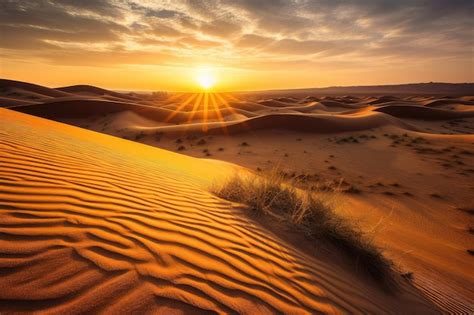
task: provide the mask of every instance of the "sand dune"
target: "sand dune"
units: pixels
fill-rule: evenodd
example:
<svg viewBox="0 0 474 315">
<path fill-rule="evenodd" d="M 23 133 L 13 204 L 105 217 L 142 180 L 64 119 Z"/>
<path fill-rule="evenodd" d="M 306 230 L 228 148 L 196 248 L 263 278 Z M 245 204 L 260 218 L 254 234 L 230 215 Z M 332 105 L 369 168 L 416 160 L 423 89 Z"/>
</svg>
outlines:
<svg viewBox="0 0 474 315">
<path fill-rule="evenodd" d="M 456 104 L 465 105 L 474 105 L 474 101 L 466 100 L 462 98 L 457 98 L 455 99 L 439 99 L 431 100 L 424 102 L 424 105 L 428 107 L 438 107 L 448 105 L 458 105 Z"/>
<path fill-rule="evenodd" d="M 2 95 L 5 94 L 15 96 L 19 98 L 26 97 L 30 95 L 36 95 L 40 97 L 56 97 L 67 96 L 71 94 L 65 92 L 29 83 L 18 81 L 8 80 L 4 79 L 0 79 L 0 88 L 2 91 Z"/>
<path fill-rule="evenodd" d="M 106 293 L 94 299 L 94 310 L 107 307 L 98 300 L 114 295 L 121 310 L 144 306 L 154 309 L 157 304 L 193 311 L 212 310 L 245 312 L 258 305 L 260 312 L 312 313 L 316 310 L 327 312 L 416 312 L 421 307 L 432 307 L 411 288 L 403 288 L 401 295 L 390 296 L 364 281 L 329 254 L 306 256 L 299 251 L 312 252 L 303 240 L 291 241 L 281 230 L 250 222 L 238 208 L 206 193 L 208 184 L 240 168 L 234 165 L 187 157 L 4 110 L 2 115 L 8 123 L 0 135 L 6 149 L 2 158 L 9 160 L 3 183 L 10 201 L 4 208 L 9 224 L 24 228 L 26 232 L 16 234 L 6 225 L 2 240 L 12 242 L 9 248 L 24 248 L 22 252 L 2 254 L 4 264 L 14 266 L 9 284 L 19 281 L 8 301 L 21 299 L 20 292 L 26 292 L 27 300 L 38 300 L 30 309 L 65 310 L 79 301 L 89 301 L 104 285 Z M 411 275 L 411 282 L 433 303 L 446 312 L 472 313 L 473 286 L 472 265 L 472 177 L 474 173 L 472 94 L 446 96 L 433 94 L 391 95 L 379 93 L 362 95 L 282 94 L 199 94 L 179 93 L 164 98 L 130 94 L 138 100 L 129 100 L 101 89 L 75 88 L 60 96 L 38 96 L 38 87 L 25 85 L 12 96 L 7 83 L 0 94 L 11 109 L 197 157 L 209 157 L 238 164 L 261 173 L 279 167 L 288 179 L 299 178 L 306 189 L 319 190 L 333 183 L 340 185 L 343 192 L 344 213 L 368 231 L 400 269 Z M 40 280 L 49 259 L 68 263 L 50 279 Z M 36 228 L 30 223 L 44 210 L 53 212 Z M 92 272 L 88 283 L 80 274 L 66 274 L 77 267 Z M 194 234 L 195 216 L 211 220 Z M 62 278 L 70 282 L 71 294 L 63 296 Z M 61 223 L 60 233 L 49 235 L 45 230 Z M 230 226 L 237 228 L 231 232 L 240 238 L 234 242 L 226 233 Z M 129 266 L 141 263 L 156 267 L 134 270 Z M 180 221 L 174 221 L 182 211 L 194 213 Z M 112 217 L 113 221 L 95 222 L 98 216 Z M 264 267 L 254 274 L 246 264 Z M 47 294 L 40 296 L 37 287 L 48 287 Z M 27 278 L 35 279 L 31 288 L 25 289 Z M 35 206 L 27 206 L 33 191 Z M 168 232 L 173 235 L 173 244 L 165 237 Z M 36 233 L 38 241 L 32 241 L 30 233 Z M 5 301 L 0 307 L 7 310 L 10 304 Z M 27 310 L 26 302 L 15 310 Z M 189 228 L 192 235 L 179 236 Z M 263 238 L 250 239 L 253 232 Z M 206 233 L 214 238 L 203 238 L 200 233 Z M 71 224 L 82 225 L 70 231 Z M 34 270 L 28 277 L 23 270 Z M 91 203 L 98 198 L 102 201 L 96 205 Z M 93 171 L 100 175 L 93 180 Z M 232 268 L 224 263 L 230 259 Z M 136 296 L 144 296 L 138 303 Z"/>
<path fill-rule="evenodd" d="M 6 89 L 23 87 L 27 93 L 41 92 L 45 95 L 55 95 L 60 92 L 56 97 L 28 103 L 20 96 L 16 98 L 8 97 L 7 107 L 14 107 L 15 110 L 60 121 L 66 119 L 71 123 L 79 125 L 83 124 L 92 117 L 102 117 L 116 112 L 132 111 L 146 119 L 156 121 L 156 125 L 171 124 L 180 124 L 180 127 L 165 128 L 164 132 L 180 129 L 192 131 L 196 129 L 196 124 L 202 124 L 202 131 L 213 130 L 217 126 L 227 126 L 235 133 L 247 130 L 242 125 L 249 125 L 253 128 L 262 129 L 278 129 L 301 130 L 312 132 L 343 132 L 353 130 L 371 129 L 387 125 L 392 125 L 411 130 L 417 129 L 411 122 L 405 122 L 399 119 L 444 120 L 474 117 L 474 112 L 467 107 L 473 102 L 467 99 L 455 98 L 436 99 L 432 97 L 417 97 L 411 96 L 401 97 L 385 95 L 377 97 L 333 96 L 297 98 L 291 97 L 279 97 L 272 99 L 239 99 L 234 96 L 214 94 L 178 94 L 162 100 L 149 100 L 140 96 L 108 91 L 100 88 L 84 85 L 52 89 L 44 88 L 20 82 L 4 80 L 1 85 Z M 387 117 L 377 116 L 376 113 L 385 113 Z M 297 118 L 293 114 L 303 114 Z M 278 115 L 288 115 L 287 119 Z M 78 119 L 74 123 L 70 118 Z M 328 113 L 334 118 L 327 117 Z"/>
<path fill-rule="evenodd" d="M 329 262 L 310 257 L 293 248 L 268 231 L 247 219 L 240 209 L 209 194 L 206 189 L 212 181 L 234 172 L 237 167 L 223 162 L 200 160 L 2 109 L 0 188 L 1 197 L 0 248 L 0 263 L 2 274 L 0 281 L 0 308 L 1 312 L 40 311 L 57 313 L 82 312 L 126 312 L 201 313 L 209 310 L 224 313 L 260 313 L 369 312 L 374 313 L 409 310 L 413 312 L 431 312 L 435 309 L 414 290 L 407 285 L 396 295 L 387 294 Z"/>
<path fill-rule="evenodd" d="M 389 106 L 385 106 L 381 107 L 373 110 L 376 111 L 386 113 L 396 117 L 401 117 L 414 119 L 433 120 L 446 120 L 460 118 L 465 118 L 474 117 L 474 110 L 466 111 L 459 111 L 443 109 L 420 106 L 404 105 L 393 105 Z"/>
<path fill-rule="evenodd" d="M 387 115 L 373 113 L 369 115 L 355 116 L 308 115 L 294 114 L 269 114 L 239 121 L 221 121 L 205 123 L 198 123 L 174 126 L 166 126 L 153 128 L 149 128 L 148 131 L 159 132 L 167 134 L 184 135 L 188 133 L 197 134 L 222 134 L 233 135 L 243 133 L 251 133 L 258 130 L 272 129 L 309 132 L 322 133 L 352 132 L 388 126 L 395 126 L 409 130 L 416 130 L 417 128 Z"/>
<path fill-rule="evenodd" d="M 16 98 L 4 97 L 0 97 L 0 107 L 11 107 L 21 105 L 28 105 L 37 104 L 40 103 L 32 100 L 25 100 Z"/>
<path fill-rule="evenodd" d="M 55 90 L 63 91 L 69 93 L 77 94 L 94 95 L 107 96 L 111 96 L 118 100 L 119 99 L 131 101 L 136 101 L 140 99 L 134 96 L 115 92 L 89 85 L 75 85 L 71 86 L 58 88 Z"/>
</svg>

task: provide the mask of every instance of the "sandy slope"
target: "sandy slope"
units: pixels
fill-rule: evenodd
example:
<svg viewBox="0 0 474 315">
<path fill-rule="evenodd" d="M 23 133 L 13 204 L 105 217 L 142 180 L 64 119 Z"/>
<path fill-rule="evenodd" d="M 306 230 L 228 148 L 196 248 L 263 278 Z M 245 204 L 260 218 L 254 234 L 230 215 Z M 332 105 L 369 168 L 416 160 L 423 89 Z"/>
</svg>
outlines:
<svg viewBox="0 0 474 315">
<path fill-rule="evenodd" d="M 405 285 L 399 294 L 390 296 L 330 262 L 309 257 L 286 244 L 270 232 L 248 220 L 241 210 L 209 194 L 206 189 L 211 182 L 235 171 L 236 167 L 222 162 L 196 159 L 0 108 L 0 160 L 0 312 L 43 310 L 54 313 L 72 313 L 105 311 L 113 313 L 126 312 L 201 313 L 205 311 L 251 313 L 373 312 L 428 312 L 434 310 L 415 290 Z"/>
<path fill-rule="evenodd" d="M 24 112 L 197 157 L 209 157 L 232 162 L 262 173 L 278 166 L 289 179 L 300 178 L 305 188 L 319 190 L 339 182 L 344 195 L 341 199 L 341 212 L 356 221 L 369 233 L 401 270 L 413 273 L 413 282 L 424 294 L 445 311 L 458 312 L 472 312 L 474 295 L 473 258 L 467 251 L 474 249 L 472 203 L 474 167 L 474 96 L 380 95 L 338 96 L 283 95 L 276 97 L 260 94 L 233 95 L 227 94 L 178 94 L 165 98 L 142 98 L 138 95 L 123 95 L 88 86 L 80 86 L 57 90 L 68 95 L 53 97 L 47 95 L 31 104 L 30 94 L 43 91 L 37 87 L 25 94 L 2 94 L 12 109 Z M 209 171 L 196 177 L 191 175 L 187 180 L 220 175 Z M 199 168 L 202 161 L 194 161 L 187 171 Z M 331 264 L 325 255 L 319 255 L 317 261 Z M 281 237 L 281 230 L 271 228 Z M 350 272 L 343 277 L 347 279 L 352 277 Z M 389 308 L 391 302 L 382 301 Z M 55 93 L 46 89 L 45 94 Z"/>
</svg>

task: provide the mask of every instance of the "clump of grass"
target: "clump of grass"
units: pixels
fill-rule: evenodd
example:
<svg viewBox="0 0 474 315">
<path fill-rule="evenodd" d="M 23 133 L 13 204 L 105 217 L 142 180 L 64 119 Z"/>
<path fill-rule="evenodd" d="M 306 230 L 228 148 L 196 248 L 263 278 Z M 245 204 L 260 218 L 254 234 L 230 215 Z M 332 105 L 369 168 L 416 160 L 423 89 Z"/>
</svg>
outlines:
<svg viewBox="0 0 474 315">
<path fill-rule="evenodd" d="M 321 193 L 317 194 L 299 189 L 294 186 L 284 182 L 284 177 L 279 172 L 273 171 L 264 177 L 256 176 L 235 176 L 219 187 L 214 187 L 213 192 L 218 196 L 227 200 L 244 204 L 256 215 L 264 215 L 280 221 L 311 239 L 329 243 L 340 249 L 343 254 L 352 261 L 357 270 L 363 272 L 384 288 L 390 290 L 396 288 L 392 263 L 383 256 L 381 250 L 374 245 L 371 240 L 358 228 L 345 219 L 335 213 L 333 201 L 327 194 Z"/>
<path fill-rule="evenodd" d="M 407 280 L 413 280 L 414 277 L 413 272 L 407 272 L 400 275 Z"/>
<path fill-rule="evenodd" d="M 346 189 L 343 191 L 346 193 L 355 194 L 359 194 L 363 192 L 358 188 L 352 185 L 351 185 Z"/>
<path fill-rule="evenodd" d="M 157 142 L 161 141 L 162 137 L 163 137 L 163 133 L 162 132 L 158 132 L 157 134 L 156 132 L 155 139 Z"/>
<path fill-rule="evenodd" d="M 135 140 L 139 140 L 145 137 L 145 134 L 142 130 L 141 132 L 135 135 Z"/>
<path fill-rule="evenodd" d="M 467 213 L 467 214 L 474 215 L 474 207 L 458 207 L 457 209 L 461 211 L 463 211 Z"/>
</svg>

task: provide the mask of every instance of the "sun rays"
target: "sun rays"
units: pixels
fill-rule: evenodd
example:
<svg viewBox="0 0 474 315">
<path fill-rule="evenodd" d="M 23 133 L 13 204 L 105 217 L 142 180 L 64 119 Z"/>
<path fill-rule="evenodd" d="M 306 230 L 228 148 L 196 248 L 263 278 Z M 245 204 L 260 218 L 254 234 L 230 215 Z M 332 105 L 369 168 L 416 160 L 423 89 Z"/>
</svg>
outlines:
<svg viewBox="0 0 474 315">
<path fill-rule="evenodd" d="M 207 132 L 210 126 L 215 127 L 221 127 L 225 133 L 227 124 L 230 116 L 236 117 L 240 113 L 228 102 L 239 102 L 240 100 L 231 94 L 216 92 L 215 86 L 218 80 L 218 69 L 208 65 L 204 65 L 191 70 L 191 74 L 198 86 L 200 92 L 190 93 L 179 93 L 172 95 L 165 100 L 166 108 L 172 110 L 163 122 L 169 123 L 190 124 L 200 124 L 202 131 Z"/>
<path fill-rule="evenodd" d="M 237 102 L 240 100 L 233 95 L 226 93 L 221 93 L 205 91 L 197 93 L 183 94 L 171 96 L 166 100 L 177 104 L 176 108 L 163 120 L 168 123 L 175 121 L 174 118 L 178 116 L 188 116 L 184 124 L 200 123 L 202 131 L 207 131 L 210 124 L 218 124 L 226 133 L 226 117 L 239 115 L 239 112 L 231 106 L 229 102 Z"/>
</svg>

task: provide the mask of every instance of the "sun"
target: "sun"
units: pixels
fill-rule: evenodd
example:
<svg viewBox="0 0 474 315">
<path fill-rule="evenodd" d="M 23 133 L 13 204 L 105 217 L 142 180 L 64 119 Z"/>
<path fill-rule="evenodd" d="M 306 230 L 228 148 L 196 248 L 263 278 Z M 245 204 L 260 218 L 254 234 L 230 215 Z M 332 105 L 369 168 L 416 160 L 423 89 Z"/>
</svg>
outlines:
<svg viewBox="0 0 474 315">
<path fill-rule="evenodd" d="M 197 73 L 196 80 L 199 85 L 204 89 L 207 90 L 211 88 L 215 85 L 216 81 L 216 79 L 211 69 L 206 68 L 204 69 L 200 69 Z"/>
</svg>

